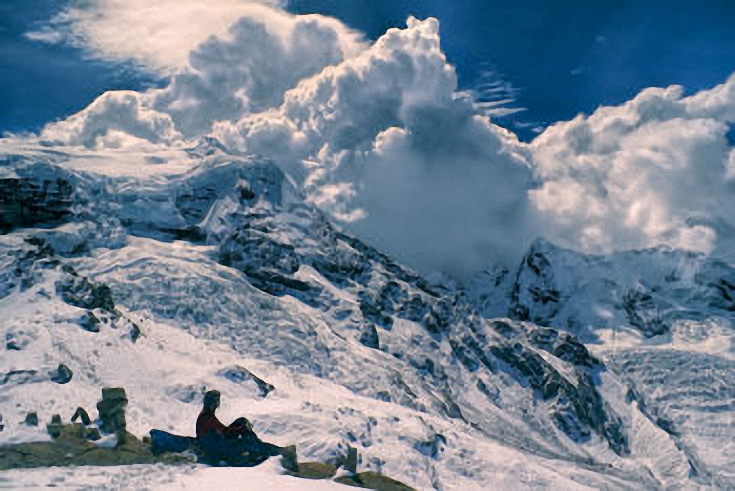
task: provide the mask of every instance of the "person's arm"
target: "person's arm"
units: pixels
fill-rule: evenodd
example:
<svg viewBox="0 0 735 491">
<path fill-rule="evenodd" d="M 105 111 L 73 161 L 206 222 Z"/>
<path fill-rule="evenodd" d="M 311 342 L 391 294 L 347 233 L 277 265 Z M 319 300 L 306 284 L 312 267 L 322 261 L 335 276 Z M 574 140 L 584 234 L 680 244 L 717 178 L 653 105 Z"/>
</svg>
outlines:
<svg viewBox="0 0 735 491">
<path fill-rule="evenodd" d="M 250 424 L 245 418 L 239 418 L 236 420 L 227 427 L 225 431 L 228 436 L 239 436 L 247 438 L 251 438 L 255 437 L 255 435 Z"/>
</svg>

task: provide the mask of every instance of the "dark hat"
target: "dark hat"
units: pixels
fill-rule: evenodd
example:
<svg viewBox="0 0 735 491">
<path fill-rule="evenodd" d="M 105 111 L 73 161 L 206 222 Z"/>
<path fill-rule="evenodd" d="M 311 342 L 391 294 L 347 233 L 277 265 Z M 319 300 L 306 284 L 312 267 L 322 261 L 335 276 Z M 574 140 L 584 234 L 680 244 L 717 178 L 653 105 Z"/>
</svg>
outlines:
<svg viewBox="0 0 735 491">
<path fill-rule="evenodd" d="M 206 392 L 204 396 L 203 403 L 205 407 L 209 407 L 220 404 L 219 403 L 221 395 L 219 391 L 215 390 L 211 390 Z"/>
</svg>

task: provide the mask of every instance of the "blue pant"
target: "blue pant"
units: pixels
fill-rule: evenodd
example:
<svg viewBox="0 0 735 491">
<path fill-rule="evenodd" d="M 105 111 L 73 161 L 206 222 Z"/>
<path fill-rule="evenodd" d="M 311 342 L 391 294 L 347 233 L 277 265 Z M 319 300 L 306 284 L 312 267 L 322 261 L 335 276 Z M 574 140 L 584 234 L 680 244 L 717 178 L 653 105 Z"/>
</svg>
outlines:
<svg viewBox="0 0 735 491">
<path fill-rule="evenodd" d="M 257 465 L 263 462 L 272 456 L 276 456 L 281 454 L 281 448 L 276 446 L 262 441 L 253 434 L 246 436 L 229 436 L 214 432 L 211 432 L 198 441 L 206 456 L 214 460 L 220 461 L 224 461 L 231 464 L 247 465 Z"/>
</svg>

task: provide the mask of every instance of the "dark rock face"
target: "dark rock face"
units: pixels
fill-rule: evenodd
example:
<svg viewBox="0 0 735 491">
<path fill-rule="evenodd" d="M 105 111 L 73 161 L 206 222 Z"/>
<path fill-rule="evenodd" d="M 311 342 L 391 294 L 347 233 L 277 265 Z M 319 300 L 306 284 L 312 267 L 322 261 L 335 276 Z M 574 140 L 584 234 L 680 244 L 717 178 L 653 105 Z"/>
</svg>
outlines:
<svg viewBox="0 0 735 491">
<path fill-rule="evenodd" d="M 449 321 L 454 315 L 454 309 L 450 300 L 444 300 L 438 301 L 429 295 L 425 295 L 421 293 L 409 293 L 406 287 L 395 281 L 388 281 L 379 292 L 372 307 L 391 316 L 401 318 L 418 323 L 434 336 L 440 336 L 447 333 L 449 329 Z"/>
<path fill-rule="evenodd" d="M 380 308 L 380 306 L 376 304 L 375 300 L 368 295 L 361 295 L 359 306 L 364 319 L 373 325 L 377 325 L 383 329 L 388 330 L 392 328 L 394 320 L 390 315 Z"/>
<path fill-rule="evenodd" d="M 261 379 L 248 370 L 240 366 L 236 366 L 221 371 L 217 374 L 233 382 L 237 383 L 252 382 L 258 387 L 261 396 L 265 398 L 269 393 L 275 390 L 275 387 Z"/>
<path fill-rule="evenodd" d="M 561 293 L 556 287 L 553 270 L 550 260 L 541 252 L 532 249 L 527 255 L 518 271 L 516 280 L 511 293 L 511 306 L 508 314 L 510 318 L 526 321 L 530 321 L 544 326 L 549 325 L 550 321 L 558 312 Z"/>
<path fill-rule="evenodd" d="M 365 261 L 354 255 L 343 254 L 339 255 L 316 259 L 312 264 L 316 270 L 331 282 L 338 285 L 344 285 L 348 282 L 354 282 L 361 283 L 367 280 L 366 275 L 369 273 L 371 266 L 369 262 Z"/>
<path fill-rule="evenodd" d="M 60 264 L 53 257 L 54 251 L 44 240 L 33 237 L 25 240 L 24 244 L 15 251 L 10 252 L 7 257 L 12 261 L 8 266 L 0 270 L 0 298 L 4 298 L 16 289 L 24 291 L 36 284 L 42 276 L 43 270 L 56 268 Z"/>
<path fill-rule="evenodd" d="M 60 364 L 55 372 L 51 373 L 51 381 L 60 384 L 66 384 L 70 382 L 73 376 L 73 372 L 69 367 L 64 364 Z"/>
<path fill-rule="evenodd" d="M 82 407 L 78 407 L 75 412 L 71 419 L 72 423 L 75 423 L 79 418 L 84 426 L 87 426 L 91 424 L 91 420 L 87 412 Z"/>
<path fill-rule="evenodd" d="M 100 333 L 102 322 L 100 318 L 109 324 L 110 320 L 125 320 L 115 306 L 111 290 L 107 285 L 94 283 L 87 278 L 78 274 L 75 270 L 66 264 L 61 269 L 64 274 L 56 283 L 56 292 L 67 304 L 87 310 L 77 322 L 84 331 L 95 333 Z M 140 333 L 139 329 L 135 331 L 136 326 L 131 323 L 135 327 L 130 333 L 134 343 Z"/>
<path fill-rule="evenodd" d="M 380 349 L 380 345 L 379 336 L 377 330 L 374 325 L 369 325 L 362 334 L 359 339 L 359 340 L 364 346 L 375 349 Z"/>
<path fill-rule="evenodd" d="M 220 246 L 220 262 L 249 274 L 264 272 L 276 273 L 282 275 L 290 275 L 298 271 L 300 264 L 298 257 L 293 246 L 277 242 L 269 237 L 265 232 L 246 227 L 229 237 Z"/>
<path fill-rule="evenodd" d="M 218 189 L 213 185 L 209 185 L 181 191 L 176 197 L 175 203 L 185 220 L 191 225 L 198 224 L 204 218 L 214 202 L 218 197 Z"/>
<path fill-rule="evenodd" d="M 589 439 L 593 432 L 606 439 L 612 450 L 621 455 L 629 453 L 627 437 L 624 432 L 622 421 L 602 398 L 595 383 L 598 373 L 606 367 L 589 353 L 586 347 L 569 334 L 552 329 L 514 322 L 494 321 L 490 324 L 505 341 L 491 342 L 479 327 L 470 327 L 460 339 L 450 343 L 457 359 L 470 371 L 475 372 L 484 367 L 492 372 L 506 372 L 519 383 L 532 389 L 537 395 L 538 401 L 544 403 L 557 427 L 574 441 L 583 442 Z M 539 354 L 539 349 L 547 352 L 571 365 L 574 376 L 570 377 L 562 374 Z M 499 395 L 491 390 L 479 379 L 478 388 L 491 400 L 495 400 Z"/>
<path fill-rule="evenodd" d="M 70 209 L 73 203 L 73 186 L 67 179 L 59 178 L 35 179 L 18 177 L 0 179 L 0 232 L 5 233 L 15 228 L 26 228 L 59 222 L 70 213 Z"/>
<path fill-rule="evenodd" d="M 321 288 L 317 286 L 286 276 L 275 273 L 266 271 L 258 273 L 253 273 L 248 276 L 250 283 L 255 287 L 274 296 L 281 297 L 287 295 L 297 298 L 307 304 L 313 306 L 319 305 L 317 300 L 321 293 Z"/>
<path fill-rule="evenodd" d="M 636 328 L 648 338 L 664 334 L 670 331 L 670 325 L 664 321 L 651 294 L 640 289 L 632 289 L 627 292 L 623 300 L 622 305 L 627 315 L 629 324 Z"/>
<path fill-rule="evenodd" d="M 12 351 L 19 351 L 23 349 L 24 343 L 13 333 L 8 332 L 6 335 L 6 349 Z"/>
<path fill-rule="evenodd" d="M 102 401 L 97 403 L 97 407 L 101 423 L 100 428 L 102 432 L 107 434 L 114 433 L 120 434 L 126 431 L 125 409 L 128 402 L 127 396 L 123 388 L 104 388 L 102 391 Z"/>
<path fill-rule="evenodd" d="M 365 320 L 384 329 L 388 330 L 392 328 L 395 317 L 418 323 L 425 328 L 427 332 L 436 337 L 440 337 L 450 330 L 452 319 L 457 316 L 451 299 L 446 299 L 439 301 L 431 296 L 420 291 L 416 293 L 409 293 L 409 289 L 415 285 L 402 285 L 395 281 L 387 281 L 379 291 L 377 295 L 372 296 L 364 292 L 360 293 L 360 309 Z"/>
<path fill-rule="evenodd" d="M 426 456 L 434 459 L 438 459 L 447 444 L 447 440 L 445 436 L 441 434 L 434 434 L 428 440 L 419 442 L 415 444 L 414 448 Z"/>
<path fill-rule="evenodd" d="M 553 328 L 534 327 L 528 334 L 528 340 L 535 346 L 544 350 L 558 358 L 571 364 L 577 367 L 582 367 L 591 369 L 598 368 L 603 368 L 602 362 L 591 355 L 587 348 L 574 336 L 566 332 L 561 332 Z"/>
<path fill-rule="evenodd" d="M 710 291 L 711 292 L 708 296 L 708 302 L 712 307 L 729 312 L 735 312 L 735 277 L 729 277 L 725 278 L 719 278 L 718 280 L 709 283 Z"/>
<path fill-rule="evenodd" d="M 24 421 L 25 424 L 31 426 L 38 426 L 39 422 L 39 420 L 38 416 L 36 412 L 30 412 L 26 417 Z"/>
<path fill-rule="evenodd" d="M 79 324 L 85 331 L 95 333 L 99 333 L 101 329 L 100 328 L 101 323 L 98 317 L 91 312 L 86 312 L 78 322 Z"/>
<path fill-rule="evenodd" d="M 133 323 L 131 323 L 130 333 L 131 339 L 133 343 L 136 343 L 139 338 L 142 334 L 142 332 L 140 328 L 137 324 Z"/>
<path fill-rule="evenodd" d="M 543 400 L 552 402 L 550 409 L 558 428 L 574 440 L 580 442 L 586 441 L 594 431 L 607 440 L 611 449 L 621 456 L 629 452 L 628 439 L 622 430 L 623 426 L 622 421 L 603 400 L 594 382 L 594 373 L 591 369 L 601 365 L 589 355 L 578 354 L 578 358 L 571 358 L 581 363 L 576 365 L 577 386 L 570 382 L 536 352 L 519 343 L 490 346 L 491 354 L 501 361 L 504 367 L 539 393 Z M 557 346 L 570 346 L 570 344 L 562 343 Z"/>
<path fill-rule="evenodd" d="M 110 312 L 114 312 L 115 306 L 110 288 L 105 285 L 100 285 L 90 282 L 86 277 L 80 276 L 71 268 L 63 268 L 66 273 L 64 278 L 56 282 L 56 291 L 66 303 L 73 306 L 90 310 L 101 309 Z"/>
<path fill-rule="evenodd" d="M 14 370 L 7 373 L 0 382 L 0 386 L 12 383 L 13 384 L 20 385 L 42 381 L 44 377 L 35 370 Z"/>
<path fill-rule="evenodd" d="M 281 296 L 290 295 L 301 300 L 310 305 L 315 306 L 322 288 L 291 277 L 300 269 L 301 261 L 293 246 L 273 240 L 267 233 L 265 228 L 259 230 L 247 224 L 242 229 L 224 239 L 219 248 L 219 261 L 222 265 L 233 267 L 245 273 L 253 286 L 265 292 L 275 296 Z"/>
</svg>

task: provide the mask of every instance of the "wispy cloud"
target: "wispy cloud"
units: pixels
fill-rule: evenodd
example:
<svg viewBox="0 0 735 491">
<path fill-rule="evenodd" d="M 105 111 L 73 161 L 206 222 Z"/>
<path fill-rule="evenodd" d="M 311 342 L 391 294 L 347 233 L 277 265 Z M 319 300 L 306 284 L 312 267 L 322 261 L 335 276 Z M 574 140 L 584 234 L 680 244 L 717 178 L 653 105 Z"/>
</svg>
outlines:
<svg viewBox="0 0 735 491">
<path fill-rule="evenodd" d="M 474 107 L 480 112 L 492 118 L 499 118 L 522 112 L 528 109 L 517 105 L 520 89 L 514 86 L 504 78 L 502 74 L 493 68 L 488 67 L 482 70 L 474 87 L 467 91 L 473 102 Z"/>
</svg>

